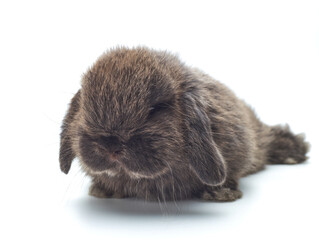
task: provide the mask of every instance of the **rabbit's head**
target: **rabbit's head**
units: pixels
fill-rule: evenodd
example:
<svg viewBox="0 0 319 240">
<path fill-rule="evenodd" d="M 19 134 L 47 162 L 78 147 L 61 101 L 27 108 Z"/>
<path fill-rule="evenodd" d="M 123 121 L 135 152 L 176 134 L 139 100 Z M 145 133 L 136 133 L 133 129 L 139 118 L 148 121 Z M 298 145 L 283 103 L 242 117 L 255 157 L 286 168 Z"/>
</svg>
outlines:
<svg viewBox="0 0 319 240">
<path fill-rule="evenodd" d="M 102 55 L 83 77 L 82 87 L 72 100 L 70 108 L 62 127 L 60 157 L 60 165 L 63 172 L 68 173 L 73 157 L 78 157 L 85 171 L 91 174 L 97 174 L 106 173 L 110 175 L 116 175 L 123 171 L 131 178 L 155 178 L 180 168 L 190 168 L 201 181 L 210 185 L 218 185 L 223 183 L 225 179 L 225 164 L 223 158 L 215 144 L 211 132 L 210 121 L 207 115 L 206 104 L 190 74 L 179 60 L 171 55 L 142 48 L 131 49 L 119 48 Z"/>
</svg>

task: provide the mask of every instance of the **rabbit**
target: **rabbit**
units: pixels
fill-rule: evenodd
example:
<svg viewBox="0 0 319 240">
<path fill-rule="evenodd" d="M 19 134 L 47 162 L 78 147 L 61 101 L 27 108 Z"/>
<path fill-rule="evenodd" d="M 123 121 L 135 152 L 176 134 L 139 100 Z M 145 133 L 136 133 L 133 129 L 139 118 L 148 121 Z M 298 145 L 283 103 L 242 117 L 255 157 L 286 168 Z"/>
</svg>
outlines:
<svg viewBox="0 0 319 240">
<path fill-rule="evenodd" d="M 118 47 L 105 52 L 82 77 L 81 88 L 73 97 L 61 128 L 59 161 L 62 172 L 68 173 L 74 158 L 78 158 L 82 169 L 93 180 L 88 194 L 101 198 L 136 198 L 151 201 L 166 201 L 192 199 L 199 199 L 218 202 L 233 201 L 242 197 L 242 193 L 239 188 L 239 178 L 262 170 L 266 164 L 295 164 L 304 162 L 310 145 L 304 141 L 304 135 L 294 135 L 287 126 L 269 126 L 261 122 L 253 111 L 244 101 L 237 98 L 233 92 L 221 83 L 196 68 L 186 66 L 177 56 L 165 51 L 160 51 L 142 47 L 130 48 Z"/>
</svg>

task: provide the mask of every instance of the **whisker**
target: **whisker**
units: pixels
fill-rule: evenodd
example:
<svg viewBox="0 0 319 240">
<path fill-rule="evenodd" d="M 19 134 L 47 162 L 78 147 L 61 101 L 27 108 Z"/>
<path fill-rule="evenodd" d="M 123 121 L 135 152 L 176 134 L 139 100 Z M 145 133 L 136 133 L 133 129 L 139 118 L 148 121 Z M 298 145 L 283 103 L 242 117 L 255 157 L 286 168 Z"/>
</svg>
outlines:
<svg viewBox="0 0 319 240">
<path fill-rule="evenodd" d="M 172 199 L 177 208 L 178 208 L 177 204 L 176 203 L 175 188 L 175 182 L 172 169 L 168 162 L 164 160 L 164 161 L 169 169 L 170 170 L 170 174 L 172 181 Z"/>
<path fill-rule="evenodd" d="M 166 211 L 168 210 L 167 203 L 166 204 L 166 199 L 164 191 L 164 185 L 162 177 L 160 175 L 161 185 L 161 190 L 163 191 L 161 191 L 164 204 L 165 208 L 166 209 L 165 213 L 169 211 Z"/>
</svg>

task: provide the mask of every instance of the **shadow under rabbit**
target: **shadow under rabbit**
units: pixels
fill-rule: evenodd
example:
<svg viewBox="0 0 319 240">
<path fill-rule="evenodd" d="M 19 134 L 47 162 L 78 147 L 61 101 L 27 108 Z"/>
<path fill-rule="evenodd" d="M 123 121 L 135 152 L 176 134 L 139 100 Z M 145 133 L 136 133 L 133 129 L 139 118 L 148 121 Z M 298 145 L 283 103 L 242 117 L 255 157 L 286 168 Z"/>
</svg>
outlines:
<svg viewBox="0 0 319 240">
<path fill-rule="evenodd" d="M 199 217 L 201 218 L 214 216 L 217 217 L 224 214 L 216 207 L 210 206 L 209 212 L 205 205 L 208 204 L 214 204 L 195 200 L 186 201 L 170 202 L 146 202 L 142 200 L 134 199 L 99 199 L 92 197 L 88 196 L 77 200 L 72 204 L 76 209 L 78 211 L 84 215 L 89 216 L 109 216 L 110 214 L 125 217 L 155 217 L 166 216 L 170 217 L 174 216 L 176 217 L 180 216 Z"/>
</svg>

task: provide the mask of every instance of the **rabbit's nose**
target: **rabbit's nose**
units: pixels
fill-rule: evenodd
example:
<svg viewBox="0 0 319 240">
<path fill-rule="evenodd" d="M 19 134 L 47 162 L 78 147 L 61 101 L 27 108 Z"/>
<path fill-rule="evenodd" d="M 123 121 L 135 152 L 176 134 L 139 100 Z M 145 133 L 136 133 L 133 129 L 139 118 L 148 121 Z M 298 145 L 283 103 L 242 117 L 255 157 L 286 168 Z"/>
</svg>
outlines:
<svg viewBox="0 0 319 240">
<path fill-rule="evenodd" d="M 115 146 L 117 147 L 112 147 L 109 151 L 110 155 L 116 156 L 117 157 L 121 155 L 122 155 L 123 150 L 121 146 Z"/>
<path fill-rule="evenodd" d="M 108 139 L 110 140 L 108 146 L 109 158 L 114 161 L 117 161 L 121 156 L 123 152 L 123 146 L 122 144 L 117 137 L 113 136 Z"/>
<path fill-rule="evenodd" d="M 118 161 L 120 158 L 122 154 L 122 151 L 120 150 L 116 150 L 118 151 L 110 152 L 109 155 L 109 159 L 112 161 Z"/>
</svg>

